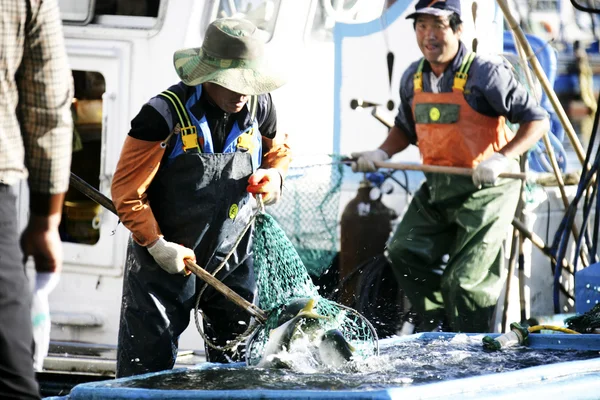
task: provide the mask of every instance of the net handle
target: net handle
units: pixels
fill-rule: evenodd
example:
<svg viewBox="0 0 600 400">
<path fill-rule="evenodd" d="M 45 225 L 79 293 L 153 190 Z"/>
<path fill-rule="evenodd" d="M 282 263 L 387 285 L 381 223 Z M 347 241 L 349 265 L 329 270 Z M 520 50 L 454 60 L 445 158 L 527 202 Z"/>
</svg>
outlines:
<svg viewBox="0 0 600 400">
<path fill-rule="evenodd" d="M 245 311 L 262 323 L 266 321 L 267 316 L 265 312 L 239 295 L 208 272 L 189 259 L 184 260 L 187 269 L 206 283 L 207 283 Z"/>
</svg>

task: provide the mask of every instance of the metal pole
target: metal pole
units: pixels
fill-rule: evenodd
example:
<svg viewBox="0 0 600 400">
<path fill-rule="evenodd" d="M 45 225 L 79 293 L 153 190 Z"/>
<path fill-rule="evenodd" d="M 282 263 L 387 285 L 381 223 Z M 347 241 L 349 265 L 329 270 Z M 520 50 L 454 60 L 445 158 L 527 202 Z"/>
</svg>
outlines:
<svg viewBox="0 0 600 400">
<path fill-rule="evenodd" d="M 76 175 L 71 171 L 70 181 L 70 185 L 85 195 L 89 198 L 113 213 L 113 214 L 117 215 L 116 210 L 111 200 L 92 186 Z"/>
</svg>

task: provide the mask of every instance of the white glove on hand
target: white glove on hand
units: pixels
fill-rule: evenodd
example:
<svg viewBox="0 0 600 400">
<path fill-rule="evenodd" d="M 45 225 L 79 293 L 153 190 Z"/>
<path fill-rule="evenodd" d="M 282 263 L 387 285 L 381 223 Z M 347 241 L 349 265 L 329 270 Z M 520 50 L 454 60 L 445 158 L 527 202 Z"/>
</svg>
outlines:
<svg viewBox="0 0 600 400">
<path fill-rule="evenodd" d="M 353 172 L 375 172 L 378 168 L 373 164 L 376 162 L 382 162 L 387 161 L 390 157 L 384 150 L 380 149 L 370 151 L 358 152 L 351 153 L 351 157 L 357 161 L 351 163 L 351 168 Z"/>
<path fill-rule="evenodd" d="M 270 168 L 266 169 L 258 169 L 249 177 L 248 182 L 247 191 L 254 194 L 262 194 L 264 205 L 271 205 L 275 203 L 280 199 L 283 181 L 282 175 L 277 168 Z"/>
<path fill-rule="evenodd" d="M 159 266 L 167 272 L 171 274 L 176 274 L 189 275 L 189 272 L 185 268 L 184 258 L 195 260 L 195 255 L 193 250 L 175 243 L 166 241 L 163 237 L 160 237 L 156 243 L 151 246 L 147 247 L 148 252 L 151 254 Z"/>
<path fill-rule="evenodd" d="M 483 185 L 494 185 L 501 173 L 512 172 L 516 163 L 511 159 L 500 153 L 494 153 L 491 157 L 478 164 L 473 173 L 472 180 L 476 187 L 480 187 Z"/>
<path fill-rule="evenodd" d="M 34 369 L 40 373 L 43 369 L 44 358 L 48 355 L 51 327 L 51 321 L 48 296 L 56 287 L 60 279 L 60 274 L 56 272 L 36 272 L 35 283 L 32 299 L 32 304 L 31 308 L 32 314 L 33 336 L 35 345 L 33 357 L 34 365 Z"/>
</svg>

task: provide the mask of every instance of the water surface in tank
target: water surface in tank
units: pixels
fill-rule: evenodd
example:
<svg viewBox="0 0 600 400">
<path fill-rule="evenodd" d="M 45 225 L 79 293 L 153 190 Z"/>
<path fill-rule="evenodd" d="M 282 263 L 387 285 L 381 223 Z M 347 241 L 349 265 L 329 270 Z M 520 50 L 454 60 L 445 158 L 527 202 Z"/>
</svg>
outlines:
<svg viewBox="0 0 600 400">
<path fill-rule="evenodd" d="M 331 368 L 316 364 L 314 359 L 308 354 L 295 353 L 290 355 L 292 369 L 269 369 L 234 365 L 230 366 L 218 364 L 200 369 L 189 369 L 124 381 L 117 381 L 107 386 L 170 390 L 361 390 L 372 390 L 425 384 L 517 370 L 531 367 L 600 357 L 600 351 L 584 350 L 559 350 L 519 347 L 493 352 L 482 349 L 482 335 L 469 336 L 458 334 L 451 339 L 437 338 L 392 342 L 388 345 L 382 345 L 379 356 L 351 362 L 341 368 Z"/>
</svg>

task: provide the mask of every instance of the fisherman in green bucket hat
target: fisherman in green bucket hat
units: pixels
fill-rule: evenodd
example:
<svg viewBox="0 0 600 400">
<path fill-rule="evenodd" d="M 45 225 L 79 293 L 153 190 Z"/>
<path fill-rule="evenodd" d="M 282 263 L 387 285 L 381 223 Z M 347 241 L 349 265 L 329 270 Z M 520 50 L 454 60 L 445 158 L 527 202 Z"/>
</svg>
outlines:
<svg viewBox="0 0 600 400">
<path fill-rule="evenodd" d="M 269 93 L 283 85 L 284 81 L 265 67 L 264 46 L 258 28 L 246 20 L 228 18 L 215 20 L 207 28 L 202 47 L 176 51 L 173 64 L 182 81 L 147 101 L 133 120 L 118 163 L 111 188 L 114 203 L 120 220 L 131 232 L 125 269 L 117 358 L 117 376 L 121 377 L 173 368 L 176 357 L 179 337 L 189 324 L 190 313 L 204 284 L 186 270 L 184 260 L 188 257 L 212 274 L 229 252 L 234 251 L 216 277 L 248 301 L 253 302 L 256 287 L 251 250 L 253 229 L 249 230 L 236 242 L 250 221 L 255 194 L 261 194 L 266 205 L 278 201 L 291 157 L 285 134 L 278 132 L 275 107 Z M 203 316 L 204 333 L 215 345 L 206 347 L 208 362 L 237 361 L 238 354 L 223 347 L 247 328 L 248 315 L 241 309 L 210 287 L 203 291 L 198 304 Z"/>
<path fill-rule="evenodd" d="M 235 92 L 250 95 L 257 95 L 271 92 L 284 84 L 284 79 L 267 69 L 264 54 L 264 44 L 251 22 L 245 20 L 229 19 L 222 19 L 216 21 L 208 27 L 202 47 L 180 50 L 174 53 L 174 65 L 179 76 L 184 83 L 189 86 L 194 86 L 207 82 L 214 83 Z"/>
</svg>

